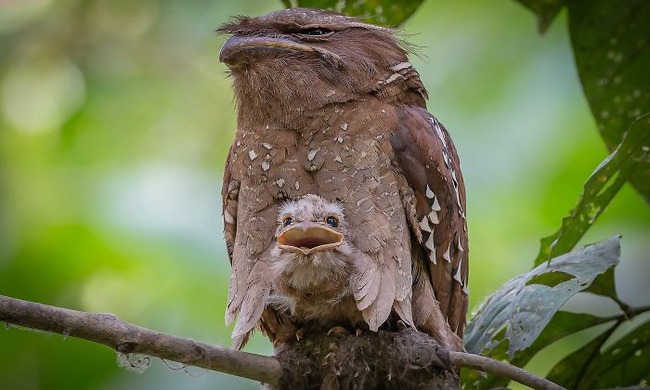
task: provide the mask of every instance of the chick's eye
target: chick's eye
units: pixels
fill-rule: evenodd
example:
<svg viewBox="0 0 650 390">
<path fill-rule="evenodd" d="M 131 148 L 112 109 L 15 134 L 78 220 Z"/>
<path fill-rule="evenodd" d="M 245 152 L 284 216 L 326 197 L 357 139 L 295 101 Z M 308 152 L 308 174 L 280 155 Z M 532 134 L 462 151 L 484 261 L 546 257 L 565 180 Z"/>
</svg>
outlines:
<svg viewBox="0 0 650 390">
<path fill-rule="evenodd" d="M 305 35 L 320 36 L 329 34 L 333 31 L 332 30 L 322 27 L 314 27 L 310 28 L 307 28 L 299 30 L 299 33 Z"/>
<path fill-rule="evenodd" d="M 284 217 L 281 223 L 283 227 L 286 227 L 292 224 L 293 221 L 291 217 Z"/>
<path fill-rule="evenodd" d="M 335 228 L 339 226 L 339 219 L 334 216 L 328 216 L 326 219 L 326 223 L 331 227 Z"/>
</svg>

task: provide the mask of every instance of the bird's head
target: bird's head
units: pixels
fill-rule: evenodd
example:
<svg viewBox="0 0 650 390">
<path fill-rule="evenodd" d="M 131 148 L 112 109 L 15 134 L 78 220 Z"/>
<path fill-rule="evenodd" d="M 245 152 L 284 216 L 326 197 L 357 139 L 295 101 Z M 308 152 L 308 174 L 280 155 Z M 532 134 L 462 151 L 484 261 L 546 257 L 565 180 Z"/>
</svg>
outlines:
<svg viewBox="0 0 650 390">
<path fill-rule="evenodd" d="M 281 251 L 301 254 L 307 256 L 326 251 L 334 250 L 342 245 L 345 239 L 345 222 L 342 208 L 338 204 L 329 202 L 317 195 L 308 194 L 298 200 L 285 203 L 279 208 L 278 225 L 276 233 L 277 246 Z"/>
<path fill-rule="evenodd" d="M 234 80 L 235 95 L 241 112 L 243 104 L 253 105 L 244 108 L 250 113 L 250 109 L 261 111 L 263 115 L 292 116 L 280 111 L 286 106 L 303 113 L 318 109 L 328 104 L 346 102 L 367 94 L 421 106 L 425 106 L 426 92 L 417 73 L 408 61 L 405 43 L 398 38 L 395 29 L 365 23 L 355 18 L 331 11 L 301 8 L 293 8 L 275 12 L 259 17 L 240 17 L 220 27 L 218 31 L 232 36 L 224 43 L 219 54 L 219 60 L 227 65 Z"/>
</svg>

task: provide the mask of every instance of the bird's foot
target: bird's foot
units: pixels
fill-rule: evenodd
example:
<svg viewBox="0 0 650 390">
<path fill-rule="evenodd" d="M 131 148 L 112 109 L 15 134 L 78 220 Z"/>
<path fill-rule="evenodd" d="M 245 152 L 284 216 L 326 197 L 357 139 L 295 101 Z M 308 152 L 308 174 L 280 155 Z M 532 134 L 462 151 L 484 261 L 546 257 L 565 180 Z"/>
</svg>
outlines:
<svg viewBox="0 0 650 390">
<path fill-rule="evenodd" d="M 335 326 L 330 329 L 327 333 L 328 336 L 346 336 L 350 335 L 350 331 L 340 326 Z"/>
</svg>

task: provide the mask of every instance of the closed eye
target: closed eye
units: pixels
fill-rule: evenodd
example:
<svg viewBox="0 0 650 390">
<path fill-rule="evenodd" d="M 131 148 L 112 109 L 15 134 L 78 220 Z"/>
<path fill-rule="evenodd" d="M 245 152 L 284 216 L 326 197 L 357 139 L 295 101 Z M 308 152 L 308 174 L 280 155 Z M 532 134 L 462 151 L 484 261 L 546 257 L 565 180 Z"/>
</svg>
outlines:
<svg viewBox="0 0 650 390">
<path fill-rule="evenodd" d="M 333 30 L 323 27 L 312 27 L 308 28 L 305 28 L 297 31 L 298 33 L 303 35 L 318 36 L 325 36 L 330 34 L 334 31 Z"/>
</svg>

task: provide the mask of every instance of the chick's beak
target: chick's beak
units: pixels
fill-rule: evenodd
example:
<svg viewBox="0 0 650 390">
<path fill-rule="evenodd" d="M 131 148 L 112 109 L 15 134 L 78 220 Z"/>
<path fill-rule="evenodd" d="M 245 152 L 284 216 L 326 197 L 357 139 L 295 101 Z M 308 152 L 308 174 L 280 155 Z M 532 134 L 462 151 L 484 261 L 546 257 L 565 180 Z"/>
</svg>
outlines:
<svg viewBox="0 0 650 390">
<path fill-rule="evenodd" d="M 318 252 L 333 249 L 341 245 L 343 241 L 343 234 L 336 231 L 324 225 L 313 222 L 302 222 L 291 226 L 277 235 L 277 240 L 279 248 L 286 251 L 301 253 L 305 255 L 309 255 Z"/>
</svg>

